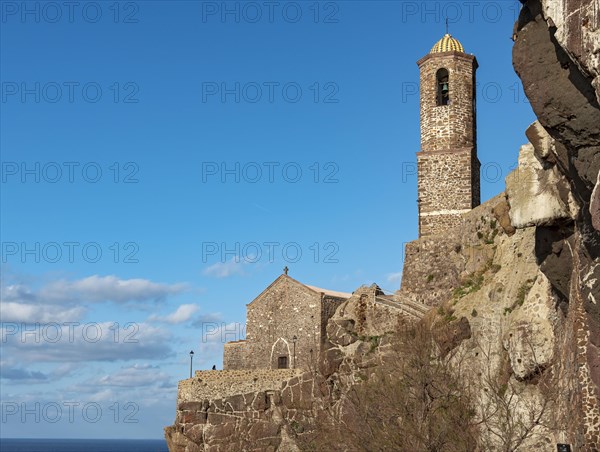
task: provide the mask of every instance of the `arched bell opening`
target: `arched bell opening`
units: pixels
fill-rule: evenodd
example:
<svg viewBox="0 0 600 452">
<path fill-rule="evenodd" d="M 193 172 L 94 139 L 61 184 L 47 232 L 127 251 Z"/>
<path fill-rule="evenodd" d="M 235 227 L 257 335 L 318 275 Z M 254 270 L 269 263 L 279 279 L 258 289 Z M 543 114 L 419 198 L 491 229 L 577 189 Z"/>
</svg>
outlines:
<svg viewBox="0 0 600 452">
<path fill-rule="evenodd" d="M 450 93 L 449 77 L 449 73 L 447 69 L 443 68 L 438 70 L 436 74 L 437 95 L 437 105 L 440 106 L 449 105 L 450 101 L 449 93 Z"/>
</svg>

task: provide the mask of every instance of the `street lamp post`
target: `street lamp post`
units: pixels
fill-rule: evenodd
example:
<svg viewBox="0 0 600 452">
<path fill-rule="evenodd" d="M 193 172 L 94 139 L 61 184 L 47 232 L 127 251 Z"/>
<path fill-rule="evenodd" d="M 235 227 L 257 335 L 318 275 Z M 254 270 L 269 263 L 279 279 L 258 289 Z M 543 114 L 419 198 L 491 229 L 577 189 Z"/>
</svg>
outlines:
<svg viewBox="0 0 600 452">
<path fill-rule="evenodd" d="M 190 358 L 190 378 L 192 378 L 192 367 L 193 357 L 194 353 L 192 349 L 189 354 Z"/>
<path fill-rule="evenodd" d="M 296 366 L 296 342 L 298 338 L 295 334 L 292 339 L 293 341 L 293 367 L 295 370 Z"/>
</svg>

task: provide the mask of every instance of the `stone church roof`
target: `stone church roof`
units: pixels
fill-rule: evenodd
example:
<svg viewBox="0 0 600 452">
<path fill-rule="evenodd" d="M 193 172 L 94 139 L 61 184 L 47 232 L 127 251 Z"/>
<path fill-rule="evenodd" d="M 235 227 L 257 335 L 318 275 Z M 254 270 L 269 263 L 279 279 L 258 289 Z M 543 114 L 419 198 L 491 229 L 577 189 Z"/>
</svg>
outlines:
<svg viewBox="0 0 600 452">
<path fill-rule="evenodd" d="M 353 295 L 352 294 L 343 292 L 334 291 L 327 289 L 320 288 L 315 286 L 307 285 L 305 284 L 306 287 L 317 292 L 326 294 L 327 295 L 340 298 L 349 298 Z"/>
<path fill-rule="evenodd" d="M 319 293 L 323 293 L 326 295 L 334 297 L 348 299 L 353 295 L 350 293 L 342 292 L 321 288 L 314 286 L 307 285 L 285 274 L 282 274 L 266 288 L 252 301 L 248 305 L 253 303 L 261 297 L 265 293 L 274 285 L 279 281 L 284 278 L 289 280 L 295 283 L 305 287 L 314 292 Z"/>
<path fill-rule="evenodd" d="M 429 53 L 439 53 L 453 51 L 458 51 L 464 53 L 464 49 L 461 43 L 456 39 L 450 35 L 451 34 L 446 33 L 443 38 L 438 41 L 433 47 Z"/>
</svg>

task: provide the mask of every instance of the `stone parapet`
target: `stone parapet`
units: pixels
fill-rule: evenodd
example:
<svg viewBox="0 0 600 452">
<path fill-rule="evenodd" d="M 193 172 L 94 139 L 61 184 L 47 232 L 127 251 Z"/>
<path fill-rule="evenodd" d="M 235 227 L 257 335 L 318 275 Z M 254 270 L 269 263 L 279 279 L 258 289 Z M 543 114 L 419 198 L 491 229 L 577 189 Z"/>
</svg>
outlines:
<svg viewBox="0 0 600 452">
<path fill-rule="evenodd" d="M 178 403 L 208 399 L 215 399 L 253 392 L 257 392 L 282 389 L 286 382 L 303 373 L 298 369 L 255 369 L 248 370 L 196 371 L 194 378 L 179 381 Z"/>
</svg>

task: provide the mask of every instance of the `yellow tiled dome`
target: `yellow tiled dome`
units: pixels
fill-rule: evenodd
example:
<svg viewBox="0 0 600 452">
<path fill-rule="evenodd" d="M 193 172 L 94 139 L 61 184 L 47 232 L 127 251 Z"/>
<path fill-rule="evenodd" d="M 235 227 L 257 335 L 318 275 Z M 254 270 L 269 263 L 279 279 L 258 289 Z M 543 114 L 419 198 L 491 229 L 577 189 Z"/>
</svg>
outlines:
<svg viewBox="0 0 600 452">
<path fill-rule="evenodd" d="M 464 53 L 464 49 L 462 45 L 458 40 L 454 38 L 449 34 L 445 34 L 443 38 L 436 43 L 431 50 L 430 53 L 438 53 L 452 51 L 458 51 Z"/>
</svg>

